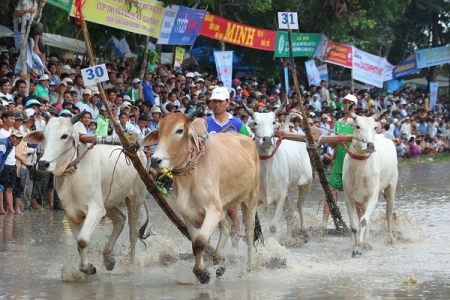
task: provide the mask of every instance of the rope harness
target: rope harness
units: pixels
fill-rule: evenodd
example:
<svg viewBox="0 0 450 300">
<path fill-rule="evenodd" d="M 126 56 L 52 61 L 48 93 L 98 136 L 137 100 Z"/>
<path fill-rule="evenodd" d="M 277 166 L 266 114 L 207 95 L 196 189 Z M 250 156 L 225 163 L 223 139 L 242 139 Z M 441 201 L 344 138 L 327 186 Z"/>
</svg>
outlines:
<svg viewBox="0 0 450 300">
<path fill-rule="evenodd" d="M 196 167 L 201 156 L 205 155 L 205 146 L 201 138 L 199 137 L 198 136 L 199 150 L 200 151 L 196 151 L 194 146 L 192 146 L 188 152 L 187 151 L 186 157 L 183 161 L 182 164 L 188 157 L 190 153 L 190 156 L 189 161 L 186 166 L 182 168 L 178 168 L 179 166 L 176 167 L 170 171 L 173 176 L 176 177 L 186 176 L 187 174 L 191 174 L 192 172 Z M 164 159 L 170 159 L 182 156 L 183 154 L 179 155 L 177 155 L 172 157 L 166 158 Z"/>
<path fill-rule="evenodd" d="M 79 144 L 76 151 L 77 155 L 76 159 L 70 162 L 68 166 L 66 168 L 62 175 L 65 176 L 74 173 L 77 169 L 80 162 L 86 155 L 88 152 L 89 151 L 93 149 L 96 144 L 96 141 L 94 141 L 80 156 L 79 153 Z M 63 154 L 68 151 L 67 149 Z M 68 148 L 71 149 L 73 148 Z"/>
<path fill-rule="evenodd" d="M 279 133 L 279 137 L 277 141 L 274 149 L 270 155 L 266 156 L 259 155 L 260 159 L 261 160 L 267 160 L 273 157 L 277 151 L 281 144 L 285 133 L 284 131 L 280 131 Z M 257 136 L 258 138 L 262 138 L 258 136 Z M 256 136 L 256 134 L 254 135 Z"/>
</svg>

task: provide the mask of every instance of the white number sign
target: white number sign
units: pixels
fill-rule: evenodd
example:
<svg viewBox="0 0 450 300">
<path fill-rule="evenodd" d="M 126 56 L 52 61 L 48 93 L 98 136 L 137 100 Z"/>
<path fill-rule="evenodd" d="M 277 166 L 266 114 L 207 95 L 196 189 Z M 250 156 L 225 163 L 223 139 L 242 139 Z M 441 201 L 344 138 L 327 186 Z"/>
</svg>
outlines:
<svg viewBox="0 0 450 300">
<path fill-rule="evenodd" d="M 108 72 L 107 71 L 105 63 L 100 65 L 97 65 L 92 67 L 86 68 L 81 70 L 81 72 L 85 86 L 90 85 L 95 85 L 98 83 L 104 82 L 109 80 Z"/>
<path fill-rule="evenodd" d="M 279 29 L 288 29 L 288 25 L 289 25 L 289 29 L 297 29 L 299 28 L 298 21 L 297 13 L 288 12 L 290 13 L 284 12 L 278 12 L 278 15 Z"/>
</svg>

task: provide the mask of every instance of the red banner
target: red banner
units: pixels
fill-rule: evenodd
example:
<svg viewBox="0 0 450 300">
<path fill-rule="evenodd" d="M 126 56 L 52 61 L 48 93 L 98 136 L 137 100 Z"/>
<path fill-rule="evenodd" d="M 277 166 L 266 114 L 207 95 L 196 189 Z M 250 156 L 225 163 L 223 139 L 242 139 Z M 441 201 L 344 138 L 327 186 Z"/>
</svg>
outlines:
<svg viewBox="0 0 450 300">
<path fill-rule="evenodd" d="M 274 51 L 276 40 L 276 31 L 262 29 L 231 21 L 209 13 L 207 13 L 204 18 L 203 24 L 200 30 L 200 35 L 225 42 L 240 45 L 246 47 L 269 51 Z"/>
<path fill-rule="evenodd" d="M 329 39 L 325 55 L 324 56 L 326 62 L 338 65 L 349 68 L 353 68 L 352 48 L 351 46 L 343 44 L 336 43 L 330 40 Z"/>
</svg>

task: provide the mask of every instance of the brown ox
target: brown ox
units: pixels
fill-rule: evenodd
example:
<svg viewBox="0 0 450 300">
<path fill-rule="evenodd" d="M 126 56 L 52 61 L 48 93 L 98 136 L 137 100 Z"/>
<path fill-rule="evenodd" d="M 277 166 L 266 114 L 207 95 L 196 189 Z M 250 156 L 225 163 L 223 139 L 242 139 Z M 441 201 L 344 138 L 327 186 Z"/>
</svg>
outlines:
<svg viewBox="0 0 450 300">
<path fill-rule="evenodd" d="M 251 272 L 252 260 L 252 242 L 255 236 L 260 236 L 260 227 L 257 220 L 255 225 L 256 212 L 258 201 L 259 179 L 260 174 L 259 157 L 253 142 L 249 137 L 234 132 L 213 134 L 208 136 L 206 132 L 206 122 L 200 118 L 190 123 L 190 117 L 180 113 L 169 113 L 160 121 L 159 130 L 154 130 L 143 139 L 142 146 L 158 144 L 157 149 L 151 158 L 152 168 L 168 168 L 175 176 L 173 184 L 173 190 L 177 200 L 177 208 L 184 218 L 191 240 L 196 261 L 193 271 L 201 283 L 208 283 L 211 275 L 204 266 L 203 255 L 211 235 L 218 224 L 220 229 L 220 238 L 214 256 L 214 264 L 219 265 L 215 275 L 220 276 L 226 271 L 221 254 L 230 233 L 231 222 L 225 211 L 240 204 L 243 210 L 248 248 L 247 270 Z M 203 139 L 198 138 L 203 135 Z"/>
</svg>

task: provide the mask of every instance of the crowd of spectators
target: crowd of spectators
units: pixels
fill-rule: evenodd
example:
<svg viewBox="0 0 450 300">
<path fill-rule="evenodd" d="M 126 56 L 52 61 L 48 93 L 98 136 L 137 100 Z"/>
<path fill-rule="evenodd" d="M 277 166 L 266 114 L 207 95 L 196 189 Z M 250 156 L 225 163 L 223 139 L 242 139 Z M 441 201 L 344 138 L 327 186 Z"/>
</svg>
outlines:
<svg viewBox="0 0 450 300">
<path fill-rule="evenodd" d="M 211 90 L 224 85 L 215 75 L 181 68 L 172 69 L 165 66 L 159 66 L 154 71 L 147 70 L 142 78 L 131 76 L 133 71 L 130 65 L 117 66 L 113 63 L 106 63 L 109 79 L 103 86 L 106 96 L 102 98 L 98 87 L 84 85 L 81 69 L 85 68 L 79 60 L 68 54 L 61 59 L 55 55 L 50 56 L 46 67 L 47 73 L 38 77 L 32 75 L 28 85 L 13 72 L 18 57 L 15 49 L 0 43 L 0 105 L 2 109 L 0 139 L 7 137 L 7 133 L 14 129 L 19 130 L 25 135 L 32 131 L 45 129 L 46 123 L 44 116 L 48 113 L 55 117 L 70 117 L 84 111 L 82 121 L 88 134 L 106 136 L 115 134 L 104 104 L 107 100 L 115 117 L 125 131 L 134 132 L 143 136 L 157 127 L 162 116 L 161 107 L 173 112 L 188 113 L 202 107 L 199 117 L 205 117 L 211 114 Z M 369 116 L 381 110 L 381 117 L 377 120 L 378 132 L 395 142 L 399 158 L 415 158 L 419 155 L 449 151 L 449 132 L 450 124 L 448 96 L 439 97 L 434 107 L 430 110 L 430 98 L 424 89 L 413 90 L 408 86 L 392 93 L 375 89 L 350 91 L 350 87 L 330 86 L 325 80 L 318 86 L 300 86 L 301 98 L 292 84 L 286 92 L 287 104 L 276 119 L 284 129 L 286 116 L 292 112 L 299 112 L 299 101 L 302 100 L 309 117 L 309 125 L 319 127 L 324 135 L 333 135 L 334 122 L 342 117 L 342 98 L 350 92 L 357 96 L 358 102 L 355 112 L 360 115 Z M 0 189 L 4 189 L 5 201 L 0 204 L 0 213 L 20 213 L 23 209 L 40 208 L 44 203 L 52 210 L 58 207 L 54 196 L 52 175 L 37 173 L 34 166 L 44 150 L 38 145 L 21 142 L 10 159 L 1 161 L 0 166 L 7 164 L 15 168 L 15 180 L 11 180 L 4 172 L 0 173 Z M 246 124 L 251 118 L 245 112 L 243 103 L 254 111 L 263 112 L 275 111 L 282 103 L 281 83 L 274 80 L 241 77 L 233 78 L 228 111 Z M 321 157 L 329 168 L 333 162 L 333 148 L 322 144 Z M 301 120 L 293 117 L 288 125 L 290 131 L 299 134 L 303 133 Z M 149 157 L 154 151 L 155 147 L 144 150 Z"/>
</svg>

